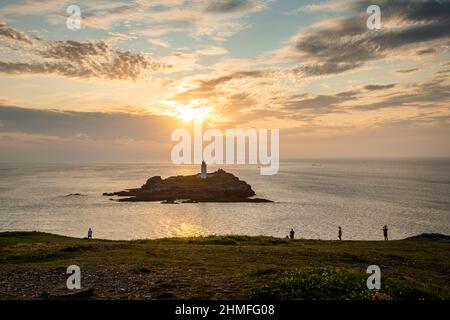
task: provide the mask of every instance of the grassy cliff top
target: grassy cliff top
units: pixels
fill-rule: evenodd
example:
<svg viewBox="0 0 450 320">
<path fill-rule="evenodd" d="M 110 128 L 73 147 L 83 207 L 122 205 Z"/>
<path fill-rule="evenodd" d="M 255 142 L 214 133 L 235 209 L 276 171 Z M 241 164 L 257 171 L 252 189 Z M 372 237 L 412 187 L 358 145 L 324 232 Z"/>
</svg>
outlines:
<svg viewBox="0 0 450 320">
<path fill-rule="evenodd" d="M 243 299 L 247 298 L 306 299 L 450 299 L 450 243 L 447 236 L 424 236 L 398 241 L 350 241 L 292 240 L 268 237 L 224 236 L 127 241 L 88 240 L 35 232 L 0 233 L 0 298 L 40 298 L 67 293 L 66 285 L 66 267 L 74 264 L 80 266 L 82 274 L 82 288 L 93 288 L 92 299 Z M 367 266 L 376 264 L 382 269 L 382 289 L 378 291 L 368 291 L 365 285 Z"/>
</svg>

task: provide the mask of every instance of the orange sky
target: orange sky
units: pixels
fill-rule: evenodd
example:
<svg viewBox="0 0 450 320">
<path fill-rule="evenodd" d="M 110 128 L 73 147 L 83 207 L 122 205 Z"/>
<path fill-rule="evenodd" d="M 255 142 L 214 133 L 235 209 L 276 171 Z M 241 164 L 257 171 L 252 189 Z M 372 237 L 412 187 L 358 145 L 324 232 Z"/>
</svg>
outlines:
<svg viewBox="0 0 450 320">
<path fill-rule="evenodd" d="M 449 3 L 430 0 L 413 2 L 406 6 L 399 2 L 381 1 L 382 30 L 369 30 L 366 25 L 368 1 L 331 1 L 221 0 L 213 3 L 205 0 L 135 1 L 76 1 L 81 9 L 81 30 L 68 30 L 66 9 L 72 1 L 2 1 L 0 11 L 0 161 L 34 160 L 45 161 L 80 160 L 169 160 L 171 147 L 170 134 L 172 130 L 189 125 L 195 118 L 204 120 L 206 126 L 217 128 L 280 128 L 280 153 L 282 158 L 399 157 L 450 157 L 449 105 L 450 29 L 448 22 Z"/>
</svg>

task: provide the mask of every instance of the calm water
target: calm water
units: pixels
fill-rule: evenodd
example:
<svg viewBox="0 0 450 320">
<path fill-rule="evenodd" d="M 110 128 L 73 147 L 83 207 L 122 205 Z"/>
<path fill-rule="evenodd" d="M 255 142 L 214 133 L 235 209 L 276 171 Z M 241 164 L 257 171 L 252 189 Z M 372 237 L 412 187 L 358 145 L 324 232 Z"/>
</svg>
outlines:
<svg viewBox="0 0 450 320">
<path fill-rule="evenodd" d="M 379 161 L 323 161 L 283 162 L 279 174 L 274 176 L 260 176 L 257 168 L 252 166 L 241 167 L 233 166 L 224 168 L 250 183 L 258 196 L 270 199 L 276 203 L 253 204 L 243 203 L 212 203 L 169 205 L 157 203 L 118 203 L 101 196 L 104 191 L 116 191 L 142 185 L 148 177 L 155 175 L 165 176 L 198 172 L 197 166 L 179 166 L 160 164 L 0 164 L 0 231 L 25 230 L 36 230 L 79 237 L 85 236 L 89 226 L 93 228 L 95 237 L 111 239 L 128 239 L 217 234 L 235 234 L 285 236 L 293 226 L 299 236 L 307 238 L 336 239 L 337 227 L 342 226 L 344 239 L 382 239 L 382 225 L 387 224 L 390 229 L 391 238 L 397 239 L 424 232 L 436 232 L 450 234 L 450 161 L 439 160 Z M 69 193 L 80 193 L 86 196 L 66 197 Z"/>
</svg>

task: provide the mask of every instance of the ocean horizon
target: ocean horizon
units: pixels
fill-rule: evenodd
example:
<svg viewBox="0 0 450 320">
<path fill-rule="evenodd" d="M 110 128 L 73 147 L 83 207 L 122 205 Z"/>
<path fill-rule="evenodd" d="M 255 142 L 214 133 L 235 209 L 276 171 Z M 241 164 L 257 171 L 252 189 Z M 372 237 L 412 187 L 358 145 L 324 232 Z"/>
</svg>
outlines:
<svg viewBox="0 0 450 320">
<path fill-rule="evenodd" d="M 391 239 L 401 239 L 421 233 L 450 233 L 450 159 L 307 159 L 282 161 L 278 175 L 261 176 L 256 165 L 240 165 L 208 166 L 209 172 L 222 168 L 250 184 L 258 197 L 269 199 L 274 203 L 196 203 L 169 205 L 158 202 L 146 202 L 132 203 L 111 201 L 109 197 L 102 196 L 102 192 L 111 192 L 140 187 L 151 176 L 159 175 L 163 177 L 199 173 L 199 165 L 176 165 L 158 162 L 120 163 L 81 162 L 27 163 L 0 162 L 0 231 L 38 231 L 76 237 L 85 237 L 90 226 L 93 230 L 95 238 L 124 240 L 235 234 L 285 237 L 291 228 L 295 230 L 297 238 L 320 239 L 337 239 L 338 226 L 342 227 L 344 240 L 379 240 L 383 239 L 382 226 L 388 225 Z"/>
</svg>

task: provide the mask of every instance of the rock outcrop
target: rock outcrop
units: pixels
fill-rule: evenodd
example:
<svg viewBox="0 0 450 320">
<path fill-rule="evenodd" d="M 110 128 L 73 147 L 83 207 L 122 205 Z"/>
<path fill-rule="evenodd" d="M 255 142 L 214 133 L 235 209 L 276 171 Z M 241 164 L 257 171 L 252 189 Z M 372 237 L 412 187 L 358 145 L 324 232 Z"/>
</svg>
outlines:
<svg viewBox="0 0 450 320">
<path fill-rule="evenodd" d="M 170 203 L 176 200 L 180 200 L 187 203 L 204 202 L 272 202 L 269 200 L 257 198 L 251 198 L 256 195 L 251 186 L 232 174 L 220 169 L 213 173 L 208 173 L 208 179 L 200 179 L 200 175 L 180 176 L 175 176 L 163 179 L 159 176 L 155 176 L 148 179 L 146 183 L 140 188 L 136 189 L 129 189 L 124 191 L 102 194 L 105 196 L 117 196 L 126 198 L 119 198 L 118 201 L 163 201 Z"/>
<path fill-rule="evenodd" d="M 411 240 L 424 241 L 439 242 L 446 243 L 450 243 L 450 236 L 448 235 L 441 234 L 437 233 L 424 233 L 422 234 L 406 238 L 406 239 L 403 240 Z"/>
</svg>

